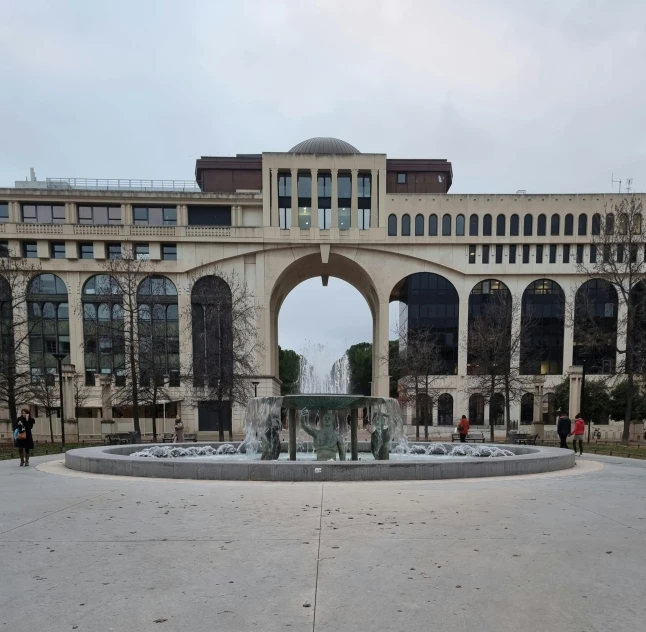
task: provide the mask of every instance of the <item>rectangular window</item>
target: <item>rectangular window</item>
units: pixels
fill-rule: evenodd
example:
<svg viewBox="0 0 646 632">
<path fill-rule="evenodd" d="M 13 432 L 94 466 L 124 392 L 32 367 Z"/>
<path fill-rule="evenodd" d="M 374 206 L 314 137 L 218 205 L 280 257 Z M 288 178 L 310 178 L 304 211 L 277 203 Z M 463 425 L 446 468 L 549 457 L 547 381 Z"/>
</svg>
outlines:
<svg viewBox="0 0 646 632">
<path fill-rule="evenodd" d="M 0 258 L 5 258 L 9 256 L 9 250 L 8 241 L 0 241 Z"/>
<path fill-rule="evenodd" d="M 188 213 L 188 226 L 232 226 L 232 209 L 230 205 L 189 205 L 187 209 Z M 286 203 L 285 201 L 285 206 L 291 207 L 291 197 Z"/>
<path fill-rule="evenodd" d="M 64 205 L 43 205 L 23 204 L 22 209 L 22 220 L 26 223 L 39 223 L 44 224 L 61 223 L 65 223 L 65 209 Z"/>
<path fill-rule="evenodd" d="M 358 198 L 371 198 L 371 175 L 358 175 Z"/>
<path fill-rule="evenodd" d="M 608 263 L 610 260 L 611 250 L 611 246 L 608 244 L 603 244 L 602 257 L 603 255 L 603 263 Z"/>
<path fill-rule="evenodd" d="M 291 175 L 287 174 L 278 174 L 278 197 L 291 197 Z"/>
<path fill-rule="evenodd" d="M 162 260 L 177 261 L 177 248 L 176 244 L 162 244 Z"/>
<path fill-rule="evenodd" d="M 570 245 L 563 245 L 562 249 L 563 263 L 565 264 L 569 264 L 570 260 Z"/>
<path fill-rule="evenodd" d="M 551 264 L 556 263 L 557 246 L 555 245 L 550 245 L 549 256 L 549 263 Z"/>
<path fill-rule="evenodd" d="M 149 259 L 149 244 L 145 243 L 140 243 L 135 245 L 135 256 L 137 260 L 145 259 Z"/>
<path fill-rule="evenodd" d="M 359 222 L 358 220 L 360 230 L 368 230 L 370 227 L 370 208 L 358 209 L 359 217 Z"/>
<path fill-rule="evenodd" d="M 407 180 L 407 174 L 405 173 L 397 173 L 397 184 L 406 184 Z"/>
<path fill-rule="evenodd" d="M 338 207 L 339 230 L 349 230 L 351 226 L 351 211 L 350 207 Z"/>
<path fill-rule="evenodd" d="M 578 264 L 582 264 L 583 262 L 584 250 L 584 246 L 582 245 L 577 245 L 576 258 L 576 263 Z"/>
<path fill-rule="evenodd" d="M 319 207 L 318 213 L 319 229 L 325 230 L 329 230 L 331 226 L 331 208 L 323 208 Z"/>
<path fill-rule="evenodd" d="M 471 264 L 475 264 L 476 262 L 476 246 L 471 244 L 468 248 L 468 263 Z"/>
<path fill-rule="evenodd" d="M 62 259 L 66 258 L 65 242 L 52 242 L 50 245 L 50 257 L 54 259 Z"/>
<path fill-rule="evenodd" d="M 523 264 L 528 264 L 530 260 L 530 246 L 528 245 L 523 245 L 523 256 L 522 254 L 523 260 Z"/>
<path fill-rule="evenodd" d="M 279 207 L 279 225 L 281 229 L 285 230 L 290 228 L 291 224 L 291 207 Z"/>
<path fill-rule="evenodd" d="M 515 264 L 516 262 L 516 252 L 517 246 L 515 245 L 510 245 L 509 248 L 509 263 L 511 264 Z"/>
<path fill-rule="evenodd" d="M 79 249 L 79 255 L 80 259 L 94 259 L 93 244 L 91 243 L 81 243 Z"/>
<path fill-rule="evenodd" d="M 9 221 L 9 208 L 8 203 L 0 203 L 0 223 L 4 223 Z"/>
<path fill-rule="evenodd" d="M 323 174 L 317 176 L 317 194 L 319 198 L 331 198 L 332 179 L 331 175 Z"/>
<path fill-rule="evenodd" d="M 590 263 L 596 264 L 597 260 L 597 246 L 593 244 L 591 245 L 590 246 Z"/>
<path fill-rule="evenodd" d="M 299 227 L 304 230 L 309 230 L 311 227 L 311 208 L 306 206 L 302 207 L 299 207 L 298 212 Z"/>
<path fill-rule="evenodd" d="M 617 244 L 616 251 L 616 257 L 617 263 L 623 263 L 624 261 L 624 245 L 622 244 Z"/>
<path fill-rule="evenodd" d="M 135 206 L 133 209 L 133 219 L 135 225 L 177 225 L 177 207 L 149 207 Z"/>
<path fill-rule="evenodd" d="M 632 244 L 630 247 L 630 261 L 631 263 L 635 263 L 637 262 L 638 252 L 638 248 L 636 244 Z"/>
<path fill-rule="evenodd" d="M 90 206 L 80 205 L 78 208 L 78 224 L 110 225 L 116 225 L 121 224 L 121 206 Z"/>
<path fill-rule="evenodd" d="M 38 255 L 37 250 L 37 242 L 23 242 L 23 258 L 37 258 Z"/>
<path fill-rule="evenodd" d="M 536 248 L 536 263 L 538 264 L 542 264 L 543 262 L 543 245 L 537 245 Z"/>
<path fill-rule="evenodd" d="M 483 245 L 482 248 L 482 263 L 484 264 L 488 264 L 489 262 L 489 245 Z"/>
<path fill-rule="evenodd" d="M 500 265 L 503 261 L 503 246 L 501 245 L 496 245 L 495 262 Z"/>
<path fill-rule="evenodd" d="M 114 260 L 118 260 L 122 258 L 122 247 L 120 243 L 109 243 L 108 246 L 108 259 Z"/>
</svg>

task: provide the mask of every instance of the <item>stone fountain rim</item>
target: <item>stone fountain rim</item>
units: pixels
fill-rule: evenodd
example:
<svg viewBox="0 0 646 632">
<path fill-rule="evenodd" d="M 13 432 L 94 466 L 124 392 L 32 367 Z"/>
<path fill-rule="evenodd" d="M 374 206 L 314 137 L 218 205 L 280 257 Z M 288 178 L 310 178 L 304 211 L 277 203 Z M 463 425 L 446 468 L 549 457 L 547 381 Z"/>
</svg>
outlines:
<svg viewBox="0 0 646 632">
<path fill-rule="evenodd" d="M 515 453 L 515 457 L 458 457 L 433 460 L 411 458 L 405 461 L 227 461 L 196 457 L 188 459 L 147 459 L 130 455 L 143 447 L 140 443 L 120 446 L 103 446 L 71 450 L 65 453 L 65 465 L 70 469 L 86 472 L 111 475 L 177 479 L 257 481 L 314 482 L 396 480 L 423 480 L 509 476 L 540 473 L 568 469 L 575 465 L 574 451 L 551 447 L 506 445 L 504 447 Z M 216 448 L 224 443 L 214 442 L 173 444 L 185 447 L 208 444 Z M 145 444 L 149 447 L 169 444 Z"/>
</svg>

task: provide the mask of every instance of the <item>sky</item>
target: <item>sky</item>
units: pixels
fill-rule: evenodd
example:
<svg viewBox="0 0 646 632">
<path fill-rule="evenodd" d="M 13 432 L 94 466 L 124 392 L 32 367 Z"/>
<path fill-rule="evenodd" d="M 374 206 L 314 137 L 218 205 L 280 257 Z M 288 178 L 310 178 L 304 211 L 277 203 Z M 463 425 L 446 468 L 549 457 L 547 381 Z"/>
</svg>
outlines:
<svg viewBox="0 0 646 632">
<path fill-rule="evenodd" d="M 193 179 L 196 156 L 285 150 L 311 136 L 336 136 L 367 152 L 387 153 L 390 158 L 447 158 L 453 163 L 453 192 L 611 192 L 611 179 L 633 178 L 635 191 L 646 189 L 646 38 L 643 34 L 646 6 L 643 0 L 529 0 L 446 1 L 426 0 L 112 0 L 108 3 L 83 0 L 0 0 L 0 186 L 10 186 L 34 167 L 38 177 Z M 315 278 L 294 289 L 280 315 L 280 334 L 293 348 L 305 338 L 337 348 L 372 337 L 368 309 L 358 292 L 339 281 L 323 289 Z M 306 323 L 300 306 L 315 304 L 344 306 L 310 314 Z M 347 308 L 363 316 L 348 327 Z"/>
</svg>

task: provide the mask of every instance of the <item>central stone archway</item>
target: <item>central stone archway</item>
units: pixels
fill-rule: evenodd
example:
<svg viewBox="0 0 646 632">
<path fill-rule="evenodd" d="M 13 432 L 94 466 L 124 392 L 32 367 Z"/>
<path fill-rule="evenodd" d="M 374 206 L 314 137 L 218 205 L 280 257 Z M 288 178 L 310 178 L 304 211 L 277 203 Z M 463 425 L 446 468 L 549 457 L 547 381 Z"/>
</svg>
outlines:
<svg viewBox="0 0 646 632">
<path fill-rule="evenodd" d="M 350 257 L 338 252 L 330 252 L 323 247 L 308 249 L 297 258 L 293 258 L 296 253 L 291 250 L 292 262 L 285 266 L 271 284 L 269 295 L 269 348 L 267 352 L 267 368 L 271 374 L 278 376 L 278 319 L 281 308 L 287 296 L 297 285 L 312 278 L 321 277 L 323 285 L 327 285 L 330 276 L 343 280 L 357 289 L 367 302 L 373 321 L 373 354 L 372 365 L 373 371 L 372 396 L 388 396 L 388 367 L 381 360 L 381 343 L 379 332 L 385 325 L 379 321 L 384 318 L 380 313 L 378 296 L 374 282 L 366 270 Z M 385 329 L 386 333 L 385 345 L 387 350 L 388 315 L 386 311 Z"/>
</svg>

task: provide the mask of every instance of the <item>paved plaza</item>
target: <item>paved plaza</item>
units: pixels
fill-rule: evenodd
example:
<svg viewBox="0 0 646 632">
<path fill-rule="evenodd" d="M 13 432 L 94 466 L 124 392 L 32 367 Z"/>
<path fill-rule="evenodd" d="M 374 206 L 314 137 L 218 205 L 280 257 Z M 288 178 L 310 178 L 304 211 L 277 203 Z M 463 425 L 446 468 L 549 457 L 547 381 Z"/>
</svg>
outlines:
<svg viewBox="0 0 646 632">
<path fill-rule="evenodd" d="M 89 632 L 253 630 L 314 631 L 446 630 L 575 632 L 641 630 L 646 619 L 646 462 L 584 455 L 574 470 L 543 475 L 479 480 L 360 483 L 232 483 L 101 477 L 64 470 L 59 457 L 34 459 L 29 469 L 20 468 L 15 460 L 0 463 L 0 554 L 0 630 L 15 632 L 80 630 Z"/>
</svg>

